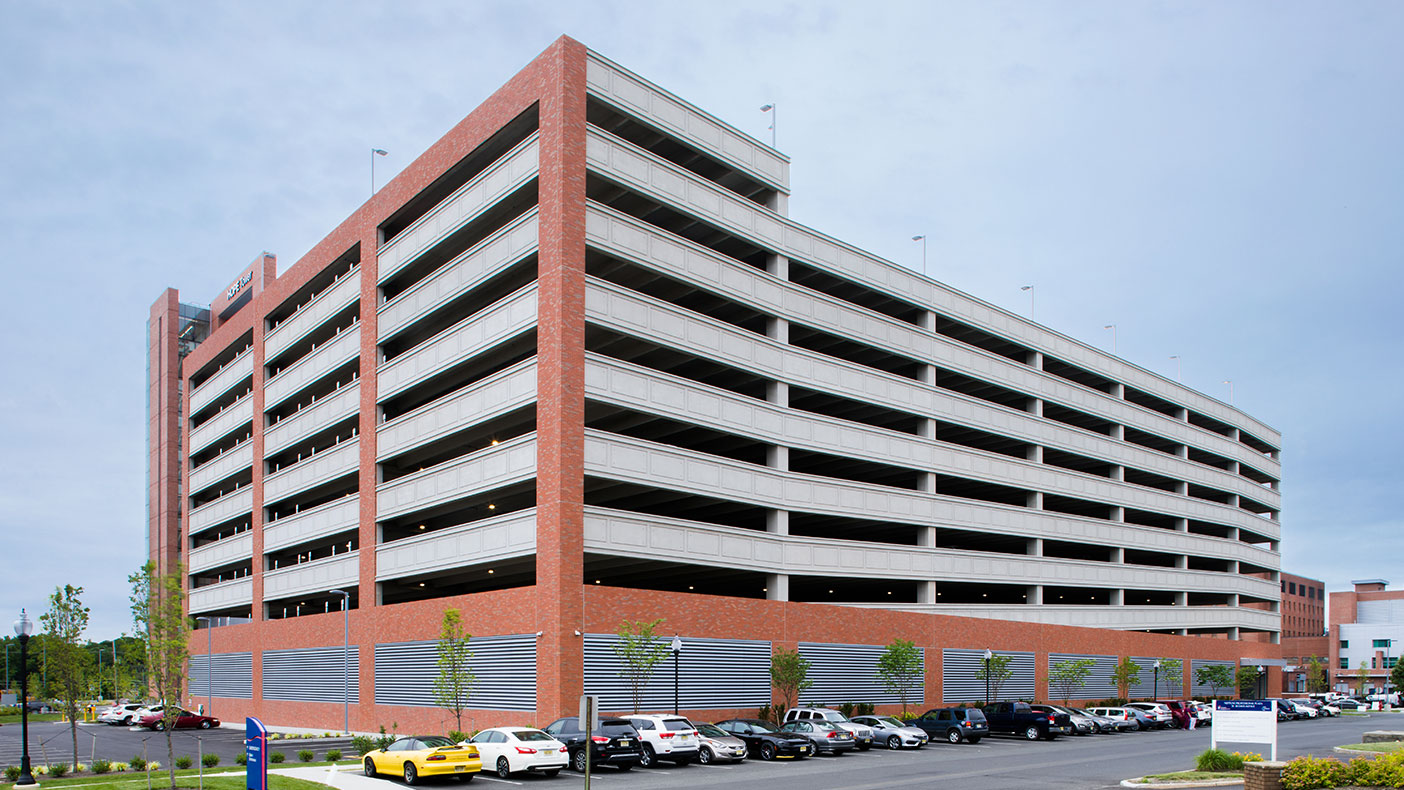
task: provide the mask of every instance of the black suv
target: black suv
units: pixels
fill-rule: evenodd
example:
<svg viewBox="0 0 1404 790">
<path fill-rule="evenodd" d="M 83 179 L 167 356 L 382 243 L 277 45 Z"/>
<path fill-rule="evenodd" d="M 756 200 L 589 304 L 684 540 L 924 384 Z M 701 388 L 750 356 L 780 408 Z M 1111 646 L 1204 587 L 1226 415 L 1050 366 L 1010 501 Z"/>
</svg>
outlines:
<svg viewBox="0 0 1404 790">
<path fill-rule="evenodd" d="M 593 742 L 590 759 L 592 766 L 605 764 L 614 766 L 621 771 L 629 771 L 642 760 L 641 742 L 638 734 L 628 720 L 601 718 L 599 729 L 593 732 L 591 738 Z M 567 717 L 556 720 L 542 729 L 567 746 L 571 769 L 584 772 L 586 758 L 584 749 L 586 737 L 578 722 L 578 717 Z"/>
<path fill-rule="evenodd" d="M 912 726 L 917 727 L 928 733 L 931 740 L 944 739 L 953 744 L 964 742 L 975 744 L 983 737 L 989 734 L 989 726 L 983 712 L 977 708 L 968 708 L 955 707 L 930 710 L 908 723 Z"/>
<path fill-rule="evenodd" d="M 808 738 L 800 734 L 782 731 L 771 722 L 755 719 L 733 719 L 719 722 L 715 725 L 721 729 L 745 742 L 749 755 L 757 755 L 763 760 L 769 761 L 778 756 L 803 758 L 813 754 L 813 748 Z"/>
</svg>

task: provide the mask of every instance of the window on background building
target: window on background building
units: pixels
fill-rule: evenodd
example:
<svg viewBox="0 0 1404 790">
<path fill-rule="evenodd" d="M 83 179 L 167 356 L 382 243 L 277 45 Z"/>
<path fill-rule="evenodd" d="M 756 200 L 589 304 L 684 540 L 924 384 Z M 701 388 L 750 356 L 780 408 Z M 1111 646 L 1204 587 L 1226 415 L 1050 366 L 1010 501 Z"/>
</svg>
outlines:
<svg viewBox="0 0 1404 790">
<path fill-rule="evenodd" d="M 1391 645 L 1392 639 L 1374 639 L 1372 645 L 1373 648 L 1389 648 Z"/>
<path fill-rule="evenodd" d="M 1339 668 L 1344 670 L 1349 668 L 1350 670 L 1349 659 L 1343 657 L 1339 659 Z"/>
<path fill-rule="evenodd" d="M 1340 640 L 1340 649 L 1344 650 L 1349 648 L 1349 640 Z"/>
<path fill-rule="evenodd" d="M 1310 586 L 1307 590 L 1307 594 L 1309 599 L 1314 600 L 1316 596 L 1315 593 L 1315 588 L 1310 588 Z"/>
<path fill-rule="evenodd" d="M 1297 585 L 1293 582 L 1289 582 L 1288 586 L 1288 590 L 1289 594 L 1295 595 L 1297 592 Z"/>
<path fill-rule="evenodd" d="M 1385 669 L 1393 669 L 1396 665 L 1398 661 L 1398 657 L 1387 657 L 1384 659 Z"/>
</svg>

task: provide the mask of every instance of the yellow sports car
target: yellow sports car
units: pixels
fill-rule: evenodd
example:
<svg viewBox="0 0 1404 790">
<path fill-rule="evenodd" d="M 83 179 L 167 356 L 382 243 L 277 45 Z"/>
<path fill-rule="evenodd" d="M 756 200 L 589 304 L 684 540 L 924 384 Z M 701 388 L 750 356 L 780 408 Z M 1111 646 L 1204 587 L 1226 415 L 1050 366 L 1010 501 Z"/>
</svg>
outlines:
<svg viewBox="0 0 1404 790">
<path fill-rule="evenodd" d="M 398 739 L 385 748 L 371 751 L 364 755 L 364 771 L 366 776 L 374 777 L 382 773 L 389 775 L 402 775 L 407 785 L 415 785 L 422 777 L 452 775 L 464 782 L 470 781 L 481 768 L 481 759 L 477 747 L 471 744 L 460 745 L 443 736 L 411 736 Z"/>
</svg>

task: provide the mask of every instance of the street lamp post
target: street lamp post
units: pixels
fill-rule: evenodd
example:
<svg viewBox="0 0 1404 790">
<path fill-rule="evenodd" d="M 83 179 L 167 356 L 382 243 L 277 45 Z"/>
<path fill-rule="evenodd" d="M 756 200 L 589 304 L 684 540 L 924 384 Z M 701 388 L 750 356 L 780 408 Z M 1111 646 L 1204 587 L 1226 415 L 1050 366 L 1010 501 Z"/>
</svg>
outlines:
<svg viewBox="0 0 1404 790">
<path fill-rule="evenodd" d="M 99 645 L 97 665 L 98 667 L 97 678 L 97 695 L 100 700 L 102 696 L 102 691 L 101 687 L 103 680 L 103 673 L 101 667 L 101 660 L 106 650 L 106 645 Z"/>
<path fill-rule="evenodd" d="M 680 658 L 682 650 L 682 642 L 676 634 L 671 643 L 670 647 L 673 659 L 675 687 L 674 714 L 679 716 L 680 663 Z"/>
<path fill-rule="evenodd" d="M 1030 303 L 1030 321 L 1035 321 L 1035 291 L 1033 285 L 1025 285 L 1020 288 L 1021 291 L 1025 291 L 1029 293 Z"/>
<path fill-rule="evenodd" d="M 115 637 L 111 642 L 113 663 L 114 683 L 113 691 L 114 693 L 114 705 L 116 705 L 119 698 L 117 656 L 117 645 Z"/>
<path fill-rule="evenodd" d="M 21 681 L 21 695 L 20 700 L 22 724 L 22 757 L 20 775 L 14 785 L 18 786 L 35 785 L 36 783 L 32 775 L 28 744 L 27 713 L 27 677 L 24 669 L 27 658 L 27 645 L 35 626 L 28 618 L 23 608 L 20 618 L 14 622 L 14 630 L 19 639 L 20 647 Z"/>
<path fill-rule="evenodd" d="M 1153 665 L 1153 694 L 1152 701 L 1158 699 L 1158 673 L 1162 663 L 1157 659 Z"/>
<path fill-rule="evenodd" d="M 1117 354 L 1117 325 L 1115 324 L 1104 325 L 1104 329 L 1111 330 L 1112 334 L 1113 348 L 1113 355 Z"/>
<path fill-rule="evenodd" d="M 993 655 L 991 650 L 987 648 L 984 652 L 983 657 L 985 668 L 985 704 L 990 705 L 990 668 Z"/>
<path fill-rule="evenodd" d="M 213 622 L 211 616 L 198 616 L 196 621 L 204 621 L 207 632 L 207 645 L 206 662 L 207 684 L 207 709 L 204 715 L 212 716 L 212 677 L 213 673 L 212 654 L 212 633 L 211 633 Z"/>
<path fill-rule="evenodd" d="M 771 113 L 771 123 L 769 128 L 772 133 L 771 147 L 773 149 L 777 148 L 776 143 L 776 130 L 778 119 L 778 109 L 776 103 L 769 103 L 760 107 L 760 111 Z"/>
<path fill-rule="evenodd" d="M 927 275 L 927 239 L 926 235 L 917 235 L 912 237 L 912 241 L 921 241 L 922 245 L 922 273 Z"/>
<path fill-rule="evenodd" d="M 1261 665 L 1257 666 L 1258 677 L 1257 681 L 1258 691 L 1258 698 L 1262 700 L 1265 696 L 1266 685 L 1265 680 L 1265 667 Z"/>
<path fill-rule="evenodd" d="M 11 686 L 11 677 L 9 659 L 11 644 L 7 642 L 5 646 L 6 647 L 5 660 L 5 690 L 8 691 Z"/>
<path fill-rule="evenodd" d="M 343 674 L 344 696 L 344 732 L 349 733 L 349 698 L 350 694 L 349 685 L 349 592 L 338 589 L 333 589 L 328 594 L 338 595 L 342 597 L 343 619 Z"/>
<path fill-rule="evenodd" d="M 388 150 L 377 148 L 372 148 L 370 155 L 371 181 L 371 194 L 374 195 L 375 191 L 375 156 L 388 156 Z"/>
</svg>

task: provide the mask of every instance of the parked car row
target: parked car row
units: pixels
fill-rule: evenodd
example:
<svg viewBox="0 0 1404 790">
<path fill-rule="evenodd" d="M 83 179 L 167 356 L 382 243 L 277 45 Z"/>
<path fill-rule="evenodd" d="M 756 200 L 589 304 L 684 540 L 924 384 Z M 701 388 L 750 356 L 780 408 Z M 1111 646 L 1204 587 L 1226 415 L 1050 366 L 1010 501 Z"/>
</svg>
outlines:
<svg viewBox="0 0 1404 790">
<path fill-rule="evenodd" d="M 207 729 L 220 726 L 220 721 L 215 718 L 172 707 L 173 715 L 168 719 L 166 715 L 168 711 L 167 706 L 157 704 L 149 706 L 135 703 L 127 703 L 114 705 L 100 712 L 97 719 L 101 723 L 122 726 L 137 726 L 153 730 L 162 730 L 169 726 L 175 729 Z"/>
</svg>

